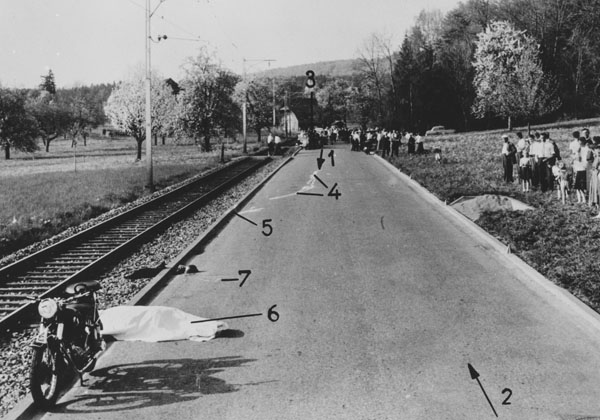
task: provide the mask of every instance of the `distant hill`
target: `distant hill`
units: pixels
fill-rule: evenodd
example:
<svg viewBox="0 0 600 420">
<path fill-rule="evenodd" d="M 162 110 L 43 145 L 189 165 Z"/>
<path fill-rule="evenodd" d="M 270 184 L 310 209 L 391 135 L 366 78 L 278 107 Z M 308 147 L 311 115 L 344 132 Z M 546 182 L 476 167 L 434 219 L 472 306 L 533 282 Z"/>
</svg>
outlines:
<svg viewBox="0 0 600 420">
<path fill-rule="evenodd" d="M 329 61 L 298 65 L 273 69 L 255 73 L 257 75 L 271 77 L 285 77 L 304 76 L 307 70 L 313 70 L 317 76 L 324 75 L 337 77 L 344 76 L 350 76 L 357 73 L 355 69 L 358 59 L 346 59 L 344 60 L 339 60 Z"/>
</svg>

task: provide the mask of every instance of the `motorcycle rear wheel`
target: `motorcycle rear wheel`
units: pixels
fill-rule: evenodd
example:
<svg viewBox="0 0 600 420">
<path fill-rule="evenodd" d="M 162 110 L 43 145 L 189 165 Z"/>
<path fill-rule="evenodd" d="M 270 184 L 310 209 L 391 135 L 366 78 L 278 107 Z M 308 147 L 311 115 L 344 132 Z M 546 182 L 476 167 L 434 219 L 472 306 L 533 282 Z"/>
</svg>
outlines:
<svg viewBox="0 0 600 420">
<path fill-rule="evenodd" d="M 31 361 L 30 374 L 30 389 L 35 405 L 40 408 L 47 409 L 54 407 L 59 394 L 60 375 L 59 356 L 50 350 L 47 345 L 39 348 L 34 348 Z"/>
</svg>

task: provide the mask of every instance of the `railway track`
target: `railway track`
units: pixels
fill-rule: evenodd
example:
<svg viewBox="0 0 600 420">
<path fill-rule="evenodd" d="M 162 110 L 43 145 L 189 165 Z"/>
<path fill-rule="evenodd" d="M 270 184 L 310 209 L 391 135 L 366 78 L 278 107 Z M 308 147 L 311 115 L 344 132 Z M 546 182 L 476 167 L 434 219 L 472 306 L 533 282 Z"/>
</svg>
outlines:
<svg viewBox="0 0 600 420">
<path fill-rule="evenodd" d="M 100 273 L 128 255 L 132 250 L 174 222 L 249 175 L 265 163 L 268 159 L 248 157 L 147 202 L 0 269 L 0 332 L 24 328 L 38 321 L 31 297 L 43 298 L 59 294 L 66 285 L 89 278 Z"/>
</svg>

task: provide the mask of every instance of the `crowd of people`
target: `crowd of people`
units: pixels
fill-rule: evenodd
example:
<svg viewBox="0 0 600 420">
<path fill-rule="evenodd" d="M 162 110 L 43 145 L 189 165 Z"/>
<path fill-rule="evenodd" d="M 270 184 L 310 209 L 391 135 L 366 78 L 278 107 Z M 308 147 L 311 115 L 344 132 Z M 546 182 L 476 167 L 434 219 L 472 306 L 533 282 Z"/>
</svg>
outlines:
<svg viewBox="0 0 600 420">
<path fill-rule="evenodd" d="M 577 203 L 587 203 L 591 206 L 600 204 L 599 178 L 600 174 L 600 136 L 591 137 L 589 129 L 585 128 L 581 131 L 573 131 L 568 151 L 563 157 L 557 144 L 550 136 L 548 132 L 535 132 L 525 137 L 520 132 L 516 134 L 517 138 L 516 145 L 511 142 L 508 135 L 503 135 L 503 144 L 501 152 L 503 161 L 503 180 L 508 183 L 514 183 L 514 170 L 516 165 L 518 178 L 523 192 L 529 192 L 534 188 L 543 192 L 556 190 L 558 198 L 564 203 L 570 199 L 571 191 L 575 192 Z"/>
<path fill-rule="evenodd" d="M 424 144 L 424 138 L 419 134 L 415 136 L 409 132 L 400 133 L 398 130 L 390 130 L 378 128 L 364 130 L 358 129 L 353 130 L 350 134 L 351 144 L 351 151 L 362 151 L 366 153 L 375 153 L 380 152 L 383 158 L 390 156 L 398 156 L 400 148 L 402 144 L 402 138 L 406 139 L 407 151 L 410 154 L 414 153 L 418 154 L 425 153 Z"/>
</svg>

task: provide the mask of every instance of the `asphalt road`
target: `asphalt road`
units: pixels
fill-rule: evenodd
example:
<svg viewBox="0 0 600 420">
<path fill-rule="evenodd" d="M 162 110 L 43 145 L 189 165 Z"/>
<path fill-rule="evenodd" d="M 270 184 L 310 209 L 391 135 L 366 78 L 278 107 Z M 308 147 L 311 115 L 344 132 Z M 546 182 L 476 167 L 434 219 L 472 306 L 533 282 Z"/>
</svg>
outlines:
<svg viewBox="0 0 600 420">
<path fill-rule="evenodd" d="M 241 214 L 259 226 L 235 217 L 215 240 L 191 260 L 202 272 L 176 277 L 153 304 L 176 307 L 199 316 L 216 317 L 261 313 L 260 317 L 229 320 L 229 334 L 209 342 L 116 343 L 100 361 L 86 388 L 77 387 L 60 401 L 58 412 L 47 414 L 46 419 L 84 418 L 105 419 L 367 419 L 495 419 L 490 402 L 501 419 L 571 419 L 600 417 L 600 339 L 554 299 L 527 286 L 520 274 L 437 206 L 431 206 L 372 156 L 337 148 L 334 168 L 329 157 L 317 173 L 317 151 L 303 151 L 253 198 Z M 238 270 L 252 270 L 243 286 L 220 279 L 240 277 Z M 274 323 L 265 315 L 274 304 L 280 318 Z M 263 236 L 263 221 L 271 218 L 272 235 Z M 481 376 L 472 380 L 467 365 L 471 364 Z M 336 182 L 340 197 L 326 195 Z M 298 191 L 325 195 L 297 195 Z"/>
</svg>

